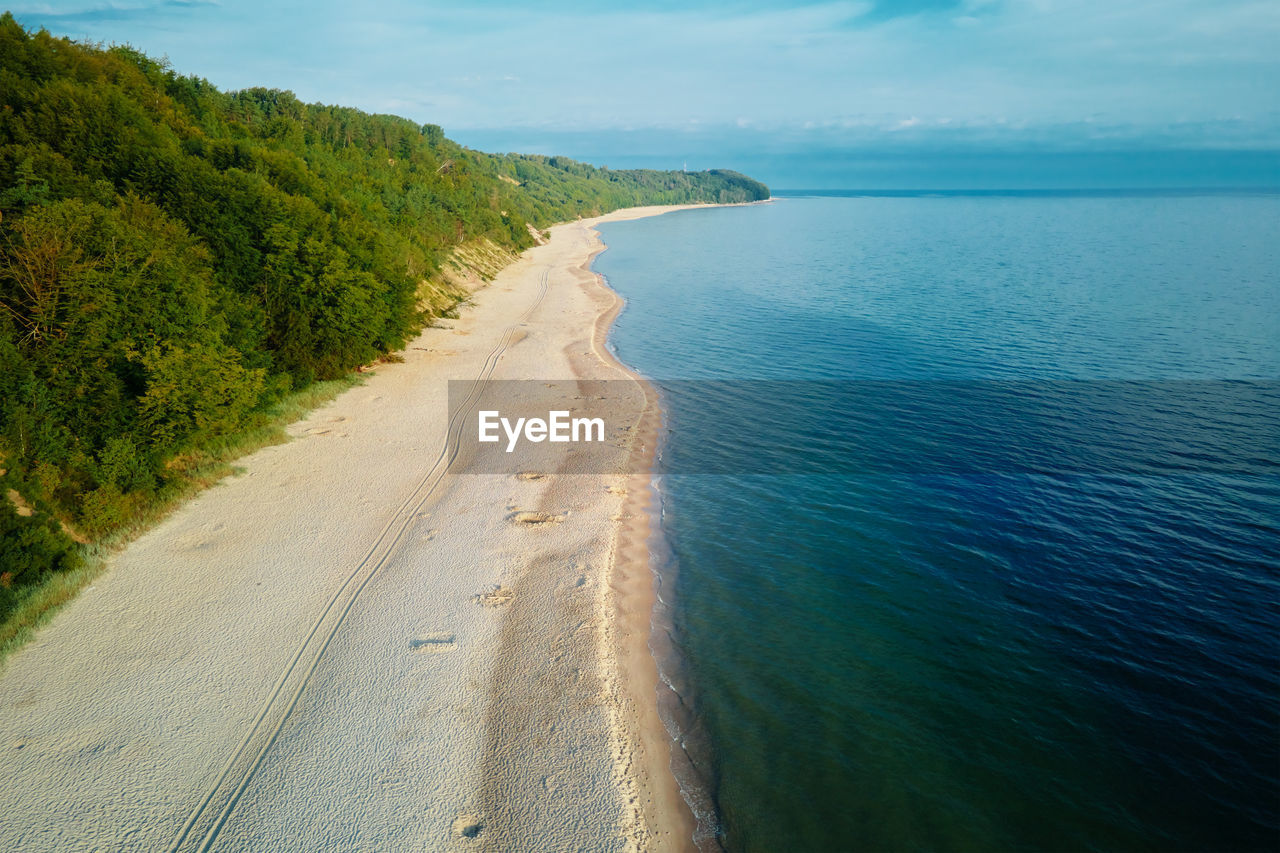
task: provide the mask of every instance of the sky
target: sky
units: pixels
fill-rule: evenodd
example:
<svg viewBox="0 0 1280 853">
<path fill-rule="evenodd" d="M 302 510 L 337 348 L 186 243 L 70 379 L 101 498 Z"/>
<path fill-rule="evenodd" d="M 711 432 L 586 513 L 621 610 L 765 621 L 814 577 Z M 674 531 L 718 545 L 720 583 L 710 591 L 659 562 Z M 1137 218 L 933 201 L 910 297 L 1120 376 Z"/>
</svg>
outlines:
<svg viewBox="0 0 1280 853">
<path fill-rule="evenodd" d="M 293 90 L 302 100 L 341 104 L 441 125 L 452 139 L 482 150 L 561 154 L 616 168 L 737 168 L 780 188 L 892 188 L 1258 185 L 1280 186 L 1280 3 L 1276 0 L 866 0 L 802 3 L 743 0 L 574 4 L 536 0 L 467 3 L 232 0 L 19 0 L 10 10 L 29 28 L 96 42 L 127 43 L 226 89 L 262 86 Z"/>
</svg>

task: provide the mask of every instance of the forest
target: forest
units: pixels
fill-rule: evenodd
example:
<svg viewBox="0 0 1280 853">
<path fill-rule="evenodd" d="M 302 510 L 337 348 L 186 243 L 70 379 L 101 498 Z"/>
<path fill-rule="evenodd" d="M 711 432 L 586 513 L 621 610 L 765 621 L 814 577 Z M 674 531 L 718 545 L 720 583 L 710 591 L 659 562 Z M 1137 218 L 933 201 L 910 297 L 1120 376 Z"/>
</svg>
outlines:
<svg viewBox="0 0 1280 853">
<path fill-rule="evenodd" d="M 211 448 L 231 446 L 235 436 L 259 428 L 315 383 L 339 379 L 397 349 L 463 295 L 430 285 L 453 249 L 483 239 L 514 252 L 535 244 L 534 228 L 637 204 L 752 201 L 769 197 L 768 187 L 736 172 L 612 171 L 562 158 L 476 152 L 448 140 L 439 126 L 347 108 L 302 103 L 290 92 L 263 88 L 226 92 L 126 46 L 94 46 L 26 30 L 7 12 L 0 20 L 0 488 L 0 597 L 1 621 L 53 574 L 78 567 L 87 550 L 190 491 Z"/>
</svg>

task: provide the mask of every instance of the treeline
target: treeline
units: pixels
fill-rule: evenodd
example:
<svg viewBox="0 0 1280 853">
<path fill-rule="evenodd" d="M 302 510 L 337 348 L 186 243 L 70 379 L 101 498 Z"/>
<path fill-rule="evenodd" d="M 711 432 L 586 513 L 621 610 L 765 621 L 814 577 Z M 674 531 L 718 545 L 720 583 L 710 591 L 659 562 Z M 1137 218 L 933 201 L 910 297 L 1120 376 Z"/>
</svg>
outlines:
<svg viewBox="0 0 1280 853">
<path fill-rule="evenodd" d="M 302 103 L 289 92 L 261 89 L 226 93 L 127 47 L 100 48 L 25 30 L 7 13 L 0 22 L 0 493 L 0 589 L 0 617 L 13 608 L 28 587 L 78 559 L 67 533 L 94 540 L 126 524 L 184 477 L 184 465 L 200 447 L 259 422 L 275 402 L 318 379 L 337 377 L 398 347 L 460 296 L 428 285 L 453 248 L 484 238 L 513 251 L 533 245 L 530 228 L 637 204 L 767 199 L 768 188 L 735 172 L 609 171 L 557 157 L 483 154 L 460 147 L 435 126 L 351 109 Z"/>
<path fill-rule="evenodd" d="M 495 159 L 500 174 L 520 182 L 526 193 L 517 207 L 523 217 L 535 222 L 550 222 L 566 219 L 565 211 L 572 211 L 574 215 L 594 215 L 623 207 L 652 204 L 678 204 L 694 202 L 732 203 L 770 198 L 768 186 L 731 170 L 714 170 L 690 173 L 677 171 L 615 170 L 599 168 L 562 157 L 509 154 Z"/>
</svg>

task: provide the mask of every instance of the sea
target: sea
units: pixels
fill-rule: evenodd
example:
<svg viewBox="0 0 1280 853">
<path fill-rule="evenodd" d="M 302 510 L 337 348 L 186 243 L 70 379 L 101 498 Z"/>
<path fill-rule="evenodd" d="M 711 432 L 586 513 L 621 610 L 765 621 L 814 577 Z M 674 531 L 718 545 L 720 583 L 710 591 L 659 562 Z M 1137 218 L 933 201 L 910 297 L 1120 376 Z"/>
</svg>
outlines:
<svg viewBox="0 0 1280 853">
<path fill-rule="evenodd" d="M 1280 849 L 1280 191 L 778 193 L 769 204 L 688 210 L 600 227 L 607 247 L 594 266 L 627 301 L 609 340 L 619 358 L 657 384 L 665 419 L 656 478 L 662 519 L 652 547 L 659 597 L 653 645 L 664 683 L 663 716 L 677 749 L 676 771 L 698 818 L 701 849 L 740 851 L 874 850 L 1233 851 Z"/>
</svg>

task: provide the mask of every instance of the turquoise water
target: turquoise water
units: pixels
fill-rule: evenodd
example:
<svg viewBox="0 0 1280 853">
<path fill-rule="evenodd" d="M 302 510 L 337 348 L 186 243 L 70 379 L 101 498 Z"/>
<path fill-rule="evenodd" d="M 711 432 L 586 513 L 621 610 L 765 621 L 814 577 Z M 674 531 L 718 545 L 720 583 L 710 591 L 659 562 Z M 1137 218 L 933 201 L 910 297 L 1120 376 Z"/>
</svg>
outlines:
<svg viewBox="0 0 1280 853">
<path fill-rule="evenodd" d="M 694 765 L 681 771 L 700 809 L 702 846 L 742 850 L 1062 850 L 1275 849 L 1280 839 L 1280 412 L 1280 195 L 1022 195 L 784 198 L 765 206 L 690 211 L 602 227 L 607 249 L 595 266 L 628 301 L 611 338 L 622 359 L 660 382 L 667 416 L 660 576 L 672 648 L 661 663 L 679 698 L 666 715 Z M 1021 425 L 1014 454 L 970 438 L 998 423 Z M 1136 466 L 1117 433 L 1177 463 L 1159 471 Z M 959 468 L 937 465 L 931 444 Z M 1082 440 L 1064 455 L 1062 436 Z M 739 454 L 745 435 L 760 449 Z"/>
</svg>

